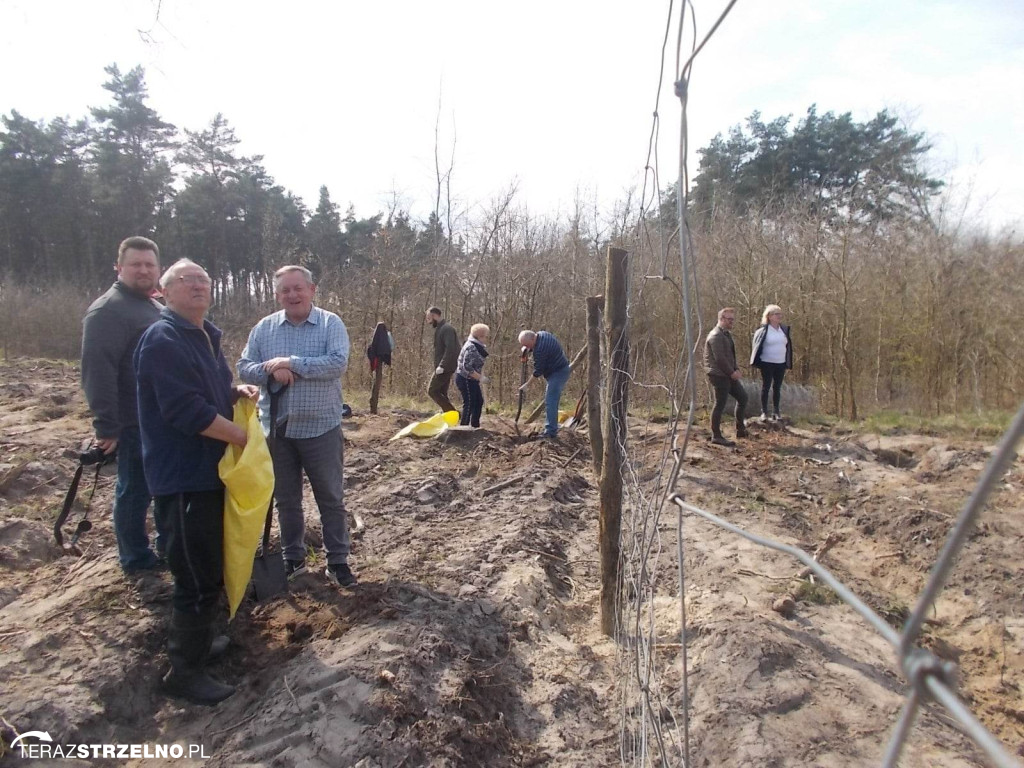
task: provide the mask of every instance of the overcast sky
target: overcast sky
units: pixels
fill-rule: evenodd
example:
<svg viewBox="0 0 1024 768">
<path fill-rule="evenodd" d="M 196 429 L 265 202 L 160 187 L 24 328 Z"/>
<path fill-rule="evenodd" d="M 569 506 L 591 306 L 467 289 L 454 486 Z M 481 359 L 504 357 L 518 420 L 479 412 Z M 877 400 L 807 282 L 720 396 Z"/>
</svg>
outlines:
<svg viewBox="0 0 1024 768">
<path fill-rule="evenodd" d="M 125 71 L 137 64 L 145 66 L 153 108 L 180 128 L 200 129 L 221 111 L 237 131 L 245 154 L 261 154 L 275 180 L 315 207 L 319 185 L 327 184 L 335 201 L 364 217 L 384 208 L 393 193 L 420 218 L 433 206 L 435 125 L 440 100 L 440 151 L 445 159 L 456 146 L 452 190 L 460 207 L 474 209 L 518 179 L 521 200 L 535 213 L 566 212 L 576 194 L 608 205 L 641 180 L 656 93 L 668 2 L 578 0 L 329 2 L 318 0 L 161 0 L 0 0 L 0 110 L 34 118 L 79 117 L 108 102 L 103 67 L 115 62 Z M 1020 0 L 774 0 L 741 0 L 697 60 L 692 76 L 689 118 L 692 169 L 697 165 L 696 149 L 758 109 L 766 119 L 792 113 L 797 120 L 812 103 L 865 120 L 887 107 L 932 138 L 931 169 L 970 202 L 970 222 L 993 227 L 1018 225 L 1024 218 L 1024 13 Z M 660 168 L 664 183 L 673 180 L 678 160 L 679 105 L 672 93 L 676 26 L 674 19 L 661 102 Z M 694 0 L 700 38 L 725 6 L 727 0 Z"/>
</svg>

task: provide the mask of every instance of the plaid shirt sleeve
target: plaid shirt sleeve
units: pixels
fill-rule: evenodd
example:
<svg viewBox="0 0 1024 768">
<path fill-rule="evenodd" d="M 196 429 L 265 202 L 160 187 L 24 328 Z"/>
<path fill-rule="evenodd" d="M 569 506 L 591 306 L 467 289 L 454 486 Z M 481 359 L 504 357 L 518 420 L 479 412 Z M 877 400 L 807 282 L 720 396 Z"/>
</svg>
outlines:
<svg viewBox="0 0 1024 768">
<path fill-rule="evenodd" d="M 297 375 L 308 380 L 325 380 L 338 379 L 346 371 L 350 348 L 350 343 L 346 327 L 339 317 L 332 313 L 321 311 L 319 322 L 324 325 L 319 335 L 323 338 L 323 354 L 308 356 L 291 355 L 291 370 Z"/>
<path fill-rule="evenodd" d="M 263 335 L 262 328 L 269 318 L 266 318 L 258 323 L 250 332 L 247 343 L 236 366 L 239 378 L 248 384 L 262 385 L 266 383 L 268 376 L 263 367 L 266 358 L 262 354 L 260 348 L 260 340 Z"/>
</svg>

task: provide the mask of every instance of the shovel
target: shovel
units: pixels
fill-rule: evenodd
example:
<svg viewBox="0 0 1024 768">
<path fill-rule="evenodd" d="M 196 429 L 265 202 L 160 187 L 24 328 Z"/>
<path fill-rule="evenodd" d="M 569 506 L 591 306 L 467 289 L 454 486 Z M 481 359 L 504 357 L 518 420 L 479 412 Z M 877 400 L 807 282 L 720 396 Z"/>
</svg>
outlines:
<svg viewBox="0 0 1024 768">
<path fill-rule="evenodd" d="M 573 415 L 564 422 L 561 426 L 566 429 L 572 429 L 579 426 L 583 418 L 583 406 L 587 398 L 587 392 L 585 389 L 576 405 Z"/>
<path fill-rule="evenodd" d="M 517 436 L 520 435 L 519 422 L 525 401 L 526 394 L 521 387 L 526 384 L 528 376 L 528 365 L 529 349 L 524 346 L 521 349 L 521 375 L 520 388 L 518 394 L 518 406 L 514 422 L 515 429 Z"/>
<path fill-rule="evenodd" d="M 281 552 L 270 553 L 270 533 L 273 505 L 273 499 L 271 499 L 267 514 L 261 548 L 254 560 L 252 574 L 252 582 L 256 600 L 262 602 L 287 590 L 287 580 L 284 561 Z"/>
<path fill-rule="evenodd" d="M 261 547 L 254 560 L 252 575 L 252 582 L 256 600 L 261 602 L 287 590 L 287 579 L 282 552 L 270 552 L 270 533 L 273 513 L 274 499 L 272 494 L 268 507 Z M 272 455 L 276 436 L 279 402 L 287 385 L 280 386 L 276 392 L 272 389 L 274 383 L 271 378 L 267 384 L 270 401 L 270 425 L 268 444 Z"/>
</svg>

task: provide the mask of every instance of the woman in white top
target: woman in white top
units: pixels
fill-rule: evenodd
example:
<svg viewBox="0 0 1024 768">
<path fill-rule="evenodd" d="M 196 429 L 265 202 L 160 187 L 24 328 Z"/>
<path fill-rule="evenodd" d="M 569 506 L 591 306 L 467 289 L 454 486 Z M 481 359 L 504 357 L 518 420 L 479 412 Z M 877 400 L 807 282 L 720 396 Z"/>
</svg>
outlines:
<svg viewBox="0 0 1024 768">
<path fill-rule="evenodd" d="M 781 323 L 783 315 L 782 310 L 778 305 L 768 305 L 764 310 L 761 326 L 754 332 L 750 364 L 761 369 L 763 383 L 761 392 L 762 420 L 768 420 L 768 395 L 771 388 L 773 397 L 773 419 L 780 420 L 780 409 L 781 389 L 786 370 L 792 368 L 793 352 L 790 334 L 790 327 Z"/>
</svg>

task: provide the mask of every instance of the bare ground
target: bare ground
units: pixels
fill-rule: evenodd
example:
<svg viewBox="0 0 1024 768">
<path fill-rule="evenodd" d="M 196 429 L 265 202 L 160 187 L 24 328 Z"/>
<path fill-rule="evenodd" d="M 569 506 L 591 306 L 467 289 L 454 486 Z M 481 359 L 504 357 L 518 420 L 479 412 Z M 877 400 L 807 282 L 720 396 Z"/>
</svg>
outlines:
<svg viewBox="0 0 1024 768">
<path fill-rule="evenodd" d="M 126 579 L 119 572 L 108 512 L 112 479 L 102 479 L 79 555 L 60 555 L 49 531 L 75 465 L 62 451 L 90 434 L 74 366 L 20 360 L 0 367 L 0 715 L 18 731 L 47 730 L 61 742 L 202 742 L 210 765 L 341 766 L 602 766 L 637 760 L 638 722 L 620 696 L 630 655 L 597 632 L 597 492 L 583 435 L 568 434 L 557 444 L 518 440 L 508 420 L 488 416 L 489 430 L 426 441 L 387 439 L 417 414 L 393 411 L 346 421 L 346 503 L 366 525 L 354 545 L 353 564 L 362 584 L 350 593 L 329 587 L 319 568 L 297 581 L 289 595 L 261 604 L 246 602 L 228 630 L 234 644 L 214 672 L 239 686 L 238 693 L 216 709 L 185 706 L 160 696 L 169 578 Z M 906 690 L 891 649 L 846 606 L 832 603 L 828 593 L 791 578 L 800 565 L 688 516 L 685 528 L 692 754 L 694 765 L 849 766 L 877 764 Z M 694 444 L 680 485 L 689 500 L 749 528 L 813 550 L 830 536 L 835 542 L 823 562 L 897 626 L 907 612 L 991 449 L 982 442 L 760 429 L 735 451 Z M 1021 562 L 1024 468 L 1018 460 L 1002 483 L 930 617 L 924 644 L 960 665 L 962 694 L 975 712 L 1014 752 L 1024 743 L 1024 625 Z M 650 605 L 656 616 L 658 691 L 668 717 L 681 718 L 678 593 L 675 589 L 675 512 L 659 521 L 665 541 L 657 562 L 665 586 Z M 918 720 L 904 766 L 982 766 L 978 752 L 937 709 Z M 653 465 L 663 444 L 664 427 L 636 422 L 631 440 Z M 774 600 L 793 592 L 797 609 L 788 618 L 770 609 Z M 484 498 L 482 490 L 512 477 L 520 480 Z M 320 543 L 315 514 L 310 515 L 309 544 Z"/>
</svg>

